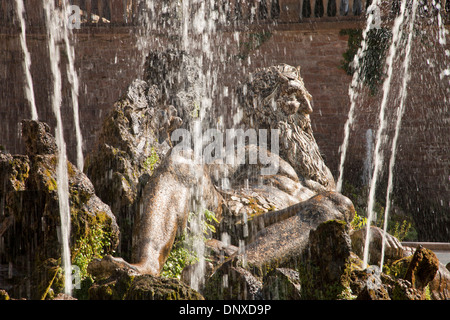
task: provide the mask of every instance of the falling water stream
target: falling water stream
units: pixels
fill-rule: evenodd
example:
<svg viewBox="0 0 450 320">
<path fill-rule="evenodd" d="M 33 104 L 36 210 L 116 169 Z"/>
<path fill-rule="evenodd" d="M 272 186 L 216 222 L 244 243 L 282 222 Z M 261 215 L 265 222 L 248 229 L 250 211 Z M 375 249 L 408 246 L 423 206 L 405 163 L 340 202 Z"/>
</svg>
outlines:
<svg viewBox="0 0 450 320">
<path fill-rule="evenodd" d="M 384 215 L 384 219 L 382 243 L 380 270 L 383 270 L 385 248 L 386 246 L 386 236 L 388 223 L 391 204 L 391 199 L 390 199 L 393 189 L 393 172 L 396 158 L 398 138 L 401 126 L 402 119 L 405 109 L 405 105 L 407 94 L 407 86 L 410 79 L 409 69 L 410 65 L 411 51 L 413 34 L 413 29 L 416 17 L 417 7 L 418 7 L 417 0 L 413 0 L 411 12 L 409 18 L 409 22 L 407 32 L 408 36 L 406 46 L 406 51 L 402 66 L 403 70 L 403 74 L 402 83 L 399 94 L 400 98 L 400 104 L 397 110 L 397 118 L 395 127 L 395 131 L 392 143 L 392 147 L 389 165 L 389 169 L 388 184 L 386 198 L 386 206 Z"/>
<path fill-rule="evenodd" d="M 383 137 L 386 133 L 388 121 L 386 114 L 389 103 L 389 97 L 395 85 L 393 81 L 394 76 L 401 76 L 401 82 L 397 99 L 395 128 L 391 143 L 388 183 L 386 195 L 386 206 L 384 214 L 383 236 L 381 254 L 381 269 L 384 263 L 384 255 L 386 244 L 386 236 L 391 206 L 391 196 L 393 189 L 393 179 L 399 134 L 406 103 L 408 83 L 410 79 L 411 50 L 413 45 L 414 27 L 419 4 L 417 0 L 413 0 L 411 5 L 405 1 L 401 2 L 400 12 L 394 21 L 392 29 L 393 36 L 386 61 L 386 77 L 383 83 L 382 92 L 383 93 L 378 118 L 378 127 L 375 139 L 375 148 L 373 154 L 373 171 L 370 180 L 370 187 L 367 202 L 367 220 L 366 233 L 363 256 L 363 262 L 366 267 L 369 259 L 370 233 L 370 226 L 374 218 L 374 208 L 376 191 L 380 174 L 383 167 L 383 149 L 387 142 Z M 381 3 L 376 0 L 368 10 L 367 23 L 360 48 L 354 58 L 353 65 L 355 71 L 349 90 L 349 95 L 351 104 L 347 120 L 344 127 L 344 139 L 340 148 L 341 158 L 340 156 L 339 175 L 336 190 L 342 192 L 344 168 L 351 127 L 353 123 L 355 110 L 363 83 L 361 62 L 368 48 L 367 35 L 374 23 L 376 8 Z M 445 45 L 446 32 L 439 12 L 437 16 L 439 31 L 439 44 Z M 394 72 L 394 60 L 401 55 L 403 61 L 400 73 Z M 439 11 L 440 6 L 433 1 L 433 7 Z"/>
<path fill-rule="evenodd" d="M 67 159 L 67 153 L 63 130 L 63 123 L 61 115 L 62 95 L 62 74 L 60 69 L 61 57 L 59 42 L 64 42 L 68 58 L 68 76 L 71 86 L 72 100 L 78 146 L 77 149 L 77 164 L 79 168 L 83 168 L 83 162 L 81 148 L 81 136 L 78 115 L 78 80 L 74 65 L 74 51 L 70 44 L 68 36 L 68 27 L 65 19 L 66 7 L 65 1 L 61 10 L 56 8 L 53 1 L 46 1 L 44 5 L 46 22 L 48 35 L 48 45 L 50 60 L 50 65 L 53 83 L 52 107 L 56 120 L 55 137 L 58 148 L 57 177 L 59 210 L 60 212 L 61 226 L 59 234 L 62 245 L 62 252 L 61 263 L 65 276 L 65 285 L 64 290 L 66 294 L 72 295 L 72 275 L 71 256 L 69 243 L 70 235 L 70 220 L 69 188 Z"/>
<path fill-rule="evenodd" d="M 16 5 L 17 15 L 19 19 L 21 28 L 20 41 L 22 49 L 24 56 L 23 64 L 25 75 L 26 80 L 25 89 L 25 93 L 30 105 L 31 111 L 31 120 L 38 120 L 38 115 L 35 100 L 32 78 L 30 68 L 31 64 L 31 60 L 30 53 L 27 46 L 26 37 L 26 28 L 24 15 L 25 13 L 24 3 L 23 0 L 16 0 Z"/>
<path fill-rule="evenodd" d="M 197 163 L 203 163 L 203 157 L 199 159 L 196 150 L 202 149 L 204 143 L 202 135 L 203 128 L 208 128 L 211 123 L 211 117 L 212 99 L 214 87 L 214 79 L 211 75 L 212 71 L 212 66 L 211 35 L 215 33 L 215 22 L 213 18 L 212 11 L 213 2 L 192 0 L 182 2 L 182 15 L 181 38 L 182 49 L 192 56 L 195 60 L 199 68 L 199 83 L 202 85 L 196 89 L 200 101 L 197 102 L 200 108 L 198 114 L 198 118 L 194 122 L 192 128 L 195 159 Z M 203 239 L 203 226 L 206 224 L 204 212 L 206 208 L 204 202 L 202 191 L 203 179 L 203 175 L 197 177 L 198 181 L 198 185 L 194 187 L 193 193 L 196 205 L 193 209 L 195 213 L 196 218 L 190 235 L 193 239 L 193 247 L 194 253 L 198 260 L 193 269 L 190 282 L 191 287 L 197 290 L 203 285 L 205 276 L 205 243 Z"/>
<path fill-rule="evenodd" d="M 62 35 L 68 60 L 67 72 L 68 78 L 71 88 L 71 98 L 73 112 L 75 132 L 76 136 L 76 154 L 77 166 L 80 171 L 83 171 L 84 159 L 82 150 L 82 146 L 83 142 L 80 125 L 79 116 L 79 105 L 78 101 L 79 91 L 79 81 L 77 73 L 75 69 L 75 54 L 74 47 L 70 44 L 69 36 L 70 30 L 65 23 L 61 30 Z M 62 12 L 69 16 L 68 8 L 66 3 L 64 0 L 63 5 Z M 63 20 L 64 22 L 64 15 Z"/>
</svg>

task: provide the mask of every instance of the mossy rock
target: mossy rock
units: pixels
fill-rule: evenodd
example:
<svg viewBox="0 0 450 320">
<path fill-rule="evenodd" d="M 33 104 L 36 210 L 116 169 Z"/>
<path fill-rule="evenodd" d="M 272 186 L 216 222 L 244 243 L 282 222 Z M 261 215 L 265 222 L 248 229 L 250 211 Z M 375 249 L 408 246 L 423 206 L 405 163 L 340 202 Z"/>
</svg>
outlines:
<svg viewBox="0 0 450 320">
<path fill-rule="evenodd" d="M 203 300 L 204 298 L 197 292 L 178 280 L 174 279 L 155 277 L 148 275 L 143 275 L 135 278 L 126 296 L 126 300 Z"/>
<path fill-rule="evenodd" d="M 204 300 L 203 296 L 199 293 L 177 279 L 173 279 L 153 276 L 149 275 L 133 275 L 124 270 L 118 269 L 111 277 L 95 282 L 89 290 L 89 299 L 94 300 Z"/>
<path fill-rule="evenodd" d="M 14 286 L 9 293 L 11 297 L 40 299 L 46 291 L 46 298 L 61 291 L 59 277 L 54 278 L 61 261 L 61 247 L 58 233 L 61 223 L 59 212 L 57 173 L 58 156 L 54 151 L 55 140 L 49 133 L 48 125 L 27 120 L 24 124 L 24 136 L 29 154 L 21 155 L 0 154 L 0 194 L 4 210 L 0 222 L 6 226 L 3 236 L 4 248 L 0 254 L 0 260 L 12 262 L 16 276 L 12 281 Z M 90 252 L 89 259 L 97 254 L 110 254 L 118 244 L 119 229 L 110 208 L 95 195 L 94 187 L 87 177 L 68 161 L 69 197 L 71 216 L 71 237 L 70 241 L 72 257 L 76 257 L 79 250 L 79 239 L 85 239 L 91 235 L 93 230 L 102 230 L 102 239 L 92 239 L 90 247 L 83 250 Z M 41 135 L 37 137 L 29 134 L 38 130 Z M 50 267 L 48 264 L 50 260 L 54 262 Z M 102 241 L 100 247 L 98 241 Z"/>
<path fill-rule="evenodd" d="M 265 299 L 272 300 L 301 300 L 301 285 L 298 272 L 294 270 L 286 268 L 277 268 L 270 273 L 264 278 L 263 283 L 263 295 Z"/>
<path fill-rule="evenodd" d="M 399 279 L 403 279 L 409 281 L 413 287 L 422 290 L 427 286 L 429 282 L 433 280 L 439 268 L 439 260 L 433 251 L 420 246 L 416 250 L 413 255 L 400 259 L 394 262 L 386 268 L 389 275 Z"/>
<path fill-rule="evenodd" d="M 9 294 L 4 290 L 0 290 L 0 301 L 5 300 L 10 300 Z"/>
<path fill-rule="evenodd" d="M 206 281 L 205 287 L 202 292 L 206 299 L 215 300 L 258 300 L 262 298 L 262 282 L 249 271 L 243 268 L 240 260 L 235 257 L 229 259 L 216 269 L 212 276 Z"/>
<path fill-rule="evenodd" d="M 17 155 L 13 156 L 9 154 L 0 153 L 0 181 L 2 181 L 2 184 L 0 184 L 0 192 L 21 191 L 26 190 L 26 183 L 29 176 L 30 166 L 30 160 L 28 156 L 22 155 Z"/>
<path fill-rule="evenodd" d="M 427 286 L 429 282 L 433 280 L 436 274 L 439 269 L 439 261 L 437 257 L 434 252 L 428 249 L 419 246 L 412 257 L 412 258 L 405 275 L 405 280 L 410 281 L 413 287 L 422 290 Z"/>
</svg>

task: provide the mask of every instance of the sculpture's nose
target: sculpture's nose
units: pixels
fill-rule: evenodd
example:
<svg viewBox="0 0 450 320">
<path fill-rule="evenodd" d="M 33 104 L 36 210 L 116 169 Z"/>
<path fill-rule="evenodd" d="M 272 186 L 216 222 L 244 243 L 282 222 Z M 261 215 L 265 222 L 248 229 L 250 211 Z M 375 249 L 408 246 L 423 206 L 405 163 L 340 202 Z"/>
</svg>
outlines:
<svg viewBox="0 0 450 320">
<path fill-rule="evenodd" d="M 306 105 L 306 107 L 304 111 L 305 113 L 310 114 L 313 112 L 313 103 L 312 99 L 308 99 L 308 97 L 305 97 Z"/>
</svg>

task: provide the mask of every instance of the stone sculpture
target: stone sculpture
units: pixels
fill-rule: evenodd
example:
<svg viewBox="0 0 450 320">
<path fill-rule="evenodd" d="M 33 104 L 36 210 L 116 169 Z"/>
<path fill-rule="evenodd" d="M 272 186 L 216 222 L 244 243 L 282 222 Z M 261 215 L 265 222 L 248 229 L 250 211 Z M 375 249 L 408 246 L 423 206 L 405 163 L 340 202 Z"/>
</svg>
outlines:
<svg viewBox="0 0 450 320">
<path fill-rule="evenodd" d="M 309 115 L 312 111 L 312 97 L 307 90 L 300 75 L 300 69 L 283 64 L 258 70 L 252 75 L 237 95 L 241 98 L 241 104 L 244 109 L 244 115 L 241 125 L 248 128 L 262 128 L 279 129 L 280 141 L 280 156 L 290 164 L 301 178 L 314 189 L 334 190 L 335 186 L 334 179 L 329 169 L 325 164 L 313 135 Z M 319 183 L 323 188 L 314 183 Z"/>
<path fill-rule="evenodd" d="M 215 236 L 228 235 L 229 243 L 213 239 L 207 243 L 217 255 L 204 283 L 200 289 L 206 298 L 256 299 L 269 298 L 347 298 L 388 299 L 400 293 L 408 299 L 422 299 L 426 285 L 434 278 L 439 266 L 431 253 L 426 252 L 416 257 L 428 257 L 429 271 L 417 287 L 410 287 L 417 274 L 409 267 L 406 281 L 391 278 L 372 268 L 365 270 L 356 254 L 360 250 L 357 237 L 361 232 L 351 232 L 349 225 L 355 213 L 352 201 L 334 190 L 334 180 L 320 153 L 312 132 L 309 115 L 312 111 L 312 98 L 301 79 L 299 69 L 285 64 L 256 70 L 238 90 L 244 115 L 237 127 L 244 129 L 265 129 L 279 139 L 268 138 L 269 144 L 250 144 L 240 147 L 229 162 L 197 163 L 192 148 L 180 148 L 171 133 L 178 128 L 192 128 L 199 94 L 195 62 L 182 52 L 166 51 L 149 55 L 145 80 L 134 80 L 106 118 L 98 138 L 98 145 L 85 160 L 85 172 L 89 179 L 70 164 L 71 206 L 80 212 L 72 222 L 77 228 L 76 243 L 81 237 L 81 220 L 90 229 L 96 221 L 111 233 L 113 242 L 107 253 L 116 247 L 120 229 L 119 258 L 109 255 L 91 261 L 87 271 L 98 280 L 91 288 L 91 297 L 98 298 L 166 297 L 175 294 L 180 297 L 203 298 L 185 286 L 158 277 L 171 250 L 176 236 L 185 229 L 189 212 L 208 209 L 221 221 Z M 24 191 L 30 187 L 36 187 L 41 204 L 57 204 L 53 179 L 57 148 L 46 124 L 25 120 L 23 129 L 27 156 L 0 155 L 1 199 L 6 199 L 8 214 L 0 219 L 0 235 L 7 234 L 14 222 L 24 227 L 24 211 L 32 205 Z M 387 251 L 391 260 L 403 258 L 404 251 L 398 240 L 388 235 Z M 448 291 L 441 280 L 433 283 L 440 297 L 445 297 Z M 144 289 L 147 285 L 165 287 L 156 294 Z M 27 204 L 21 211 L 14 203 L 25 199 Z M 397 267 L 413 263 L 408 260 L 399 260 Z M 54 253 L 57 249 L 54 244 L 43 249 Z M 252 154 L 257 161 L 238 161 L 239 156 L 249 160 Z M 40 237 L 51 236 L 47 242 L 56 238 L 54 232 L 44 236 L 40 231 Z M 54 218 L 44 207 L 45 219 Z M 284 287 L 274 295 L 272 288 L 280 286 Z M 442 278 L 448 274 L 439 269 Z M 224 251 L 229 257 L 224 262 Z M 189 278 L 187 270 L 182 277 Z"/>
</svg>

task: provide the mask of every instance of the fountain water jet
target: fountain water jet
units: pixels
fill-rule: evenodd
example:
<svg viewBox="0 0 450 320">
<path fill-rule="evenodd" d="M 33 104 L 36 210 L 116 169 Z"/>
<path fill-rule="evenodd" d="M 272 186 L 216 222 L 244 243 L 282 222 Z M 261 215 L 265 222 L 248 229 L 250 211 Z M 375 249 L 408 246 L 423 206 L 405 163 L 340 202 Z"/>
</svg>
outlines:
<svg viewBox="0 0 450 320">
<path fill-rule="evenodd" d="M 391 196 L 393 189 L 393 173 L 396 159 L 398 142 L 403 116 L 405 110 L 407 94 L 407 89 L 410 78 L 411 52 L 413 43 L 413 39 L 416 34 L 414 27 L 416 22 L 416 15 L 420 14 L 420 3 L 414 0 L 410 2 L 402 2 L 397 16 L 393 23 L 392 31 L 393 37 L 385 63 L 386 77 L 383 83 L 381 100 L 378 118 L 378 126 L 375 141 L 375 148 L 373 156 L 373 170 L 370 181 L 370 188 L 367 203 L 368 222 L 366 228 L 363 263 L 367 266 L 369 257 L 370 233 L 370 225 L 374 219 L 374 207 L 376 190 L 379 184 L 378 180 L 383 168 L 383 150 L 390 144 L 390 155 L 388 185 L 386 193 L 386 208 L 384 214 L 384 231 L 382 243 L 382 251 L 381 268 L 384 262 L 384 256 L 387 226 L 391 207 Z M 350 129 L 353 123 L 356 105 L 362 85 L 361 73 L 363 67 L 360 63 L 367 48 L 367 33 L 371 27 L 374 11 L 369 8 L 366 28 L 363 33 L 363 39 L 360 48 L 352 63 L 355 70 L 349 92 L 351 104 L 347 121 L 344 128 L 344 140 L 340 148 L 341 156 L 339 170 L 339 177 L 336 188 L 339 193 L 342 189 L 344 164 L 349 141 Z M 433 9 L 437 15 L 438 33 L 437 38 L 441 46 L 446 44 L 446 32 L 440 14 L 440 5 L 433 1 Z M 391 141 L 385 138 L 388 134 L 388 112 L 392 110 L 395 114 L 394 131 Z M 400 56 L 403 60 L 398 73 L 397 68 L 394 63 Z M 430 10 L 424 6 L 422 14 L 426 14 Z M 398 89 L 394 77 L 400 77 Z M 447 74 L 440 69 L 441 73 L 441 80 Z M 398 94 L 393 95 L 395 89 L 399 90 Z M 428 64 L 432 67 L 435 65 L 427 60 Z M 372 6 L 380 6 L 379 1 Z M 394 103 L 388 99 L 395 99 Z M 393 104 L 392 109 L 387 106 Z M 445 55 L 449 55 L 447 50 Z"/>
<path fill-rule="evenodd" d="M 69 35 L 69 28 L 64 24 L 62 30 L 62 34 L 68 59 L 68 64 L 67 68 L 68 80 L 71 86 L 72 106 L 74 119 L 76 138 L 77 167 L 82 172 L 84 164 L 84 159 L 82 149 L 82 140 L 83 142 L 81 131 L 79 117 L 79 105 L 78 101 L 79 91 L 79 81 L 77 73 L 75 69 L 75 56 L 74 47 L 70 44 Z M 63 5 L 62 12 L 71 13 L 67 11 L 68 6 L 64 0 Z"/>
<path fill-rule="evenodd" d="M 201 133 L 203 128 L 208 128 L 212 122 L 212 118 L 211 111 L 214 86 L 214 79 L 211 75 L 212 61 L 213 56 L 210 44 L 211 39 L 210 35 L 215 32 L 215 21 L 213 15 L 213 1 L 207 2 L 201 2 L 196 0 L 182 1 L 182 15 L 181 38 L 182 50 L 193 56 L 199 68 L 198 77 L 200 86 L 195 89 L 200 101 L 197 101 L 199 107 L 198 114 L 198 119 L 193 121 L 191 130 L 194 132 L 194 149 L 199 146 L 202 147 L 204 142 Z M 194 226 L 191 230 L 191 236 L 194 240 L 194 252 L 198 259 L 198 263 L 193 267 L 190 286 L 198 291 L 204 283 L 205 271 L 205 244 L 203 240 L 203 226 L 205 222 L 204 212 L 205 208 L 203 197 L 204 196 L 197 191 L 202 190 L 203 176 L 199 176 L 199 184 L 194 192 L 195 198 L 194 212 L 197 212 Z M 200 53 L 194 54 L 195 50 Z"/>
<path fill-rule="evenodd" d="M 362 68 L 361 61 L 368 48 L 367 34 L 373 28 L 377 18 L 375 15 L 376 11 L 375 8 L 378 8 L 380 4 L 380 0 L 375 0 L 368 9 L 367 22 L 362 35 L 362 39 L 361 48 L 359 48 L 357 53 L 354 58 L 353 63 L 354 72 L 351 84 L 349 88 L 350 103 L 351 102 L 347 120 L 344 126 L 344 140 L 339 150 L 341 151 L 339 170 L 339 176 L 336 185 L 336 191 L 341 193 L 343 181 L 344 167 L 348 146 L 350 134 L 350 129 L 354 120 L 354 114 L 357 100 L 359 95 L 358 92 L 361 87 L 363 82 L 361 78 Z"/>
<path fill-rule="evenodd" d="M 364 250 L 363 261 L 364 266 L 367 266 L 369 256 L 370 234 L 370 228 L 374 212 L 375 194 L 379 175 L 382 168 L 383 157 L 381 153 L 382 135 L 387 126 L 387 122 L 385 115 L 389 94 L 391 89 L 391 85 L 393 74 L 393 63 L 397 53 L 398 46 L 403 34 L 401 27 L 403 24 L 405 18 L 406 6 L 406 1 L 403 1 L 401 5 L 401 11 L 399 16 L 395 19 L 393 29 L 392 28 L 393 38 L 389 49 L 389 53 L 386 61 L 387 69 L 387 77 L 383 84 L 383 95 L 379 113 L 379 120 L 376 138 L 376 142 L 374 154 L 374 167 L 370 185 L 367 212 L 368 212 Z"/>
<path fill-rule="evenodd" d="M 403 76 L 400 94 L 400 104 L 397 110 L 397 118 L 395 127 L 395 131 L 392 143 L 391 158 L 390 156 L 389 169 L 388 184 L 386 198 L 386 206 L 384 215 L 384 219 L 382 243 L 380 270 L 383 270 L 385 248 L 386 246 L 386 237 L 389 215 L 391 205 L 391 201 L 390 197 L 393 190 L 393 173 L 396 157 L 398 138 L 401 126 L 402 119 L 405 109 L 405 103 L 407 95 L 407 85 L 410 79 L 409 68 L 410 64 L 412 40 L 413 36 L 413 29 L 416 17 L 417 9 L 418 5 L 417 0 L 413 0 L 412 7 L 412 11 L 410 15 L 408 29 L 408 37 L 406 47 L 405 57 L 403 63 Z"/>
</svg>

